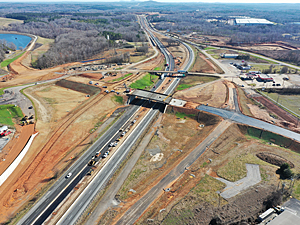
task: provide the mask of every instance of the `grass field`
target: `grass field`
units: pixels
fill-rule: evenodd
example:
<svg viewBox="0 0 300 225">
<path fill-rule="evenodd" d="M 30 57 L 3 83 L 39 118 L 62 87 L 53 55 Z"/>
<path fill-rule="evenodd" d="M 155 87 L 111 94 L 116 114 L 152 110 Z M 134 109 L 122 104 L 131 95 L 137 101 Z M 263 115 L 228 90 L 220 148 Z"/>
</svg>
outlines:
<svg viewBox="0 0 300 225">
<path fill-rule="evenodd" d="M 269 165 L 269 164 L 259 159 L 252 154 L 245 154 L 241 155 L 238 155 L 228 163 L 217 171 L 218 176 L 219 176 L 229 181 L 234 182 L 239 180 L 247 176 L 246 163 L 262 165 Z M 262 177 L 265 177 L 264 173 L 263 175 L 262 173 Z"/>
<path fill-rule="evenodd" d="M 177 112 L 176 111 L 176 115 L 175 113 L 176 117 L 178 117 L 182 119 L 185 117 L 187 117 L 194 118 L 195 116 L 195 114 L 188 114 Z"/>
<path fill-rule="evenodd" d="M 203 50 L 213 50 L 217 48 L 214 47 L 207 47 Z"/>
<path fill-rule="evenodd" d="M 112 99 L 114 101 L 120 104 L 123 104 L 124 100 L 122 96 L 114 95 Z"/>
<path fill-rule="evenodd" d="M 154 75 L 152 75 L 148 73 L 149 74 L 147 74 L 140 79 L 130 85 L 131 88 L 138 89 L 143 89 L 150 90 L 152 85 L 158 80 L 158 76 Z"/>
<path fill-rule="evenodd" d="M 213 81 L 219 79 L 218 77 L 206 76 L 188 76 L 182 79 L 181 79 L 180 83 L 177 88 L 176 90 L 178 91 L 186 89 L 196 85 Z"/>
<path fill-rule="evenodd" d="M 131 73 L 129 73 L 123 76 L 112 80 L 112 82 L 114 82 L 122 80 L 131 75 L 133 74 Z"/>
<path fill-rule="evenodd" d="M 14 19 L 6 18 L 1 17 L 0 20 L 0 26 L 4 26 L 5 27 L 9 25 L 9 24 L 16 23 L 23 23 L 23 20 L 18 20 Z"/>
<path fill-rule="evenodd" d="M 36 42 L 37 43 L 44 44 L 42 45 L 49 44 L 50 44 L 54 42 L 54 39 L 43 38 L 38 36 L 38 38 Z"/>
<path fill-rule="evenodd" d="M 300 115 L 300 95 L 285 95 L 274 93 L 272 93 L 262 92 L 270 98 L 277 102 L 278 99 L 278 103 L 279 103 L 287 108 L 292 111 L 299 115 Z"/>
<path fill-rule="evenodd" d="M 9 65 L 11 63 L 22 56 L 25 52 L 23 52 L 21 53 L 15 57 L 11 59 L 4 60 L 1 64 L 1 67 L 5 67 Z"/>
<path fill-rule="evenodd" d="M 0 124 L 8 125 L 12 126 L 14 125 L 13 118 L 17 119 L 23 117 L 23 114 L 21 110 L 18 106 L 14 107 L 16 106 L 10 104 L 8 105 L 1 105 L 0 108 Z"/>
</svg>

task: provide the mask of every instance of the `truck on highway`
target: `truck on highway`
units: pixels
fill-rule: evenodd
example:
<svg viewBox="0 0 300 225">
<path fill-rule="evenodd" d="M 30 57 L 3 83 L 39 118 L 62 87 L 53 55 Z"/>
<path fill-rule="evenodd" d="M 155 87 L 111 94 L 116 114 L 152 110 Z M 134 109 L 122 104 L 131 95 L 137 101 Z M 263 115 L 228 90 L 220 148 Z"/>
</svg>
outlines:
<svg viewBox="0 0 300 225">
<path fill-rule="evenodd" d="M 95 157 L 96 158 L 100 157 L 101 153 L 102 152 L 96 152 Z"/>
</svg>

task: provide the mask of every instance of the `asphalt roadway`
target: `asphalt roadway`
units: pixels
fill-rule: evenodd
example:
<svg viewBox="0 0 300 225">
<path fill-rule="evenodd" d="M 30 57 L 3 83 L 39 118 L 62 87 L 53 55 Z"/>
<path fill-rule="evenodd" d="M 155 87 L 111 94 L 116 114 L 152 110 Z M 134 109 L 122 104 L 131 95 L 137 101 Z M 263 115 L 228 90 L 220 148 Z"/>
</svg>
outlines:
<svg viewBox="0 0 300 225">
<path fill-rule="evenodd" d="M 95 197 L 99 191 L 103 187 L 126 156 L 140 136 L 145 130 L 153 120 L 158 113 L 164 108 L 165 105 L 155 104 L 149 111 L 142 121 L 138 124 L 136 128 L 123 143 L 115 153 L 109 160 L 101 171 L 97 175 L 85 190 L 81 194 L 62 217 L 57 224 L 69 225 L 70 224 L 75 224 L 86 209 Z M 170 54 L 162 46 L 161 42 L 153 35 L 152 37 L 158 45 L 165 56 L 169 65 L 167 69 L 174 69 L 174 61 Z M 171 94 L 175 89 L 179 83 L 180 79 L 175 79 L 170 85 L 165 92 L 165 94 Z M 186 68 L 189 68 L 193 61 L 194 57 L 192 49 L 188 48 L 190 52 L 189 61 Z M 160 85 L 163 80 L 162 80 L 155 86 L 157 87 Z M 145 28 L 145 20 L 142 20 L 144 25 Z M 152 34 L 149 30 L 147 31 Z"/>
<path fill-rule="evenodd" d="M 84 176 L 88 172 L 89 168 L 87 165 L 97 151 L 101 151 L 102 156 L 108 148 L 108 144 L 119 138 L 121 133 L 120 129 L 127 126 L 132 121 L 135 114 L 144 102 L 141 101 L 135 105 L 132 105 L 111 128 L 86 151 L 83 156 L 78 159 L 65 174 L 65 175 L 59 178 L 58 180 L 49 190 L 31 209 L 18 223 L 19 225 L 42 224 L 60 203 Z M 143 123 L 139 124 L 137 129 L 133 130 L 135 135 L 130 135 L 130 138 L 123 143 L 122 148 L 119 148 L 107 163 L 102 171 L 96 176 L 101 176 L 100 183 L 88 185 L 88 191 L 84 191 L 79 197 L 81 200 L 83 195 L 83 200 L 77 201 L 74 203 L 79 203 L 72 206 L 74 210 L 69 214 L 64 214 L 65 222 L 61 219 L 60 223 L 65 224 L 70 224 L 70 220 L 75 221 L 80 217 L 82 213 L 90 203 L 92 194 L 96 194 L 99 189 L 105 184 L 124 158 L 136 140 L 135 140 L 142 132 L 159 111 L 159 107 L 157 106 L 150 110 L 146 117 L 143 119 Z M 153 40 L 157 41 L 158 45 L 165 56 L 169 65 L 167 69 L 174 70 L 174 61 L 170 54 L 166 50 L 155 36 Z M 177 82 L 173 82 L 167 90 L 167 93 L 173 91 L 177 85 Z M 156 85 L 153 91 L 161 84 L 163 80 L 160 80 Z M 72 173 L 71 177 L 67 179 L 65 177 L 68 173 Z M 126 148 L 126 151 L 121 151 Z"/>
<path fill-rule="evenodd" d="M 200 111 L 203 111 L 218 115 L 226 119 L 229 119 L 238 123 L 244 124 L 255 127 L 275 133 L 279 134 L 286 137 L 293 139 L 299 142 L 300 142 L 300 134 L 291 131 L 277 126 L 254 118 L 243 115 L 243 114 L 232 111 L 230 111 L 223 109 L 216 108 L 202 105 L 197 107 Z"/>
<path fill-rule="evenodd" d="M 100 150 L 102 155 L 108 148 L 108 144 L 114 141 L 121 135 L 120 128 L 125 127 L 133 120 L 135 113 L 142 103 L 142 101 L 138 104 L 130 106 L 128 110 L 109 128 L 106 133 L 92 145 L 70 168 L 49 190 L 31 209 L 17 224 L 23 225 L 36 224 L 42 224 L 59 204 L 76 185 L 84 176 L 88 171 L 90 167 L 87 166 L 88 162 L 92 159 L 96 152 Z M 69 172 L 73 173 L 71 177 L 67 179 L 65 177 Z"/>
</svg>

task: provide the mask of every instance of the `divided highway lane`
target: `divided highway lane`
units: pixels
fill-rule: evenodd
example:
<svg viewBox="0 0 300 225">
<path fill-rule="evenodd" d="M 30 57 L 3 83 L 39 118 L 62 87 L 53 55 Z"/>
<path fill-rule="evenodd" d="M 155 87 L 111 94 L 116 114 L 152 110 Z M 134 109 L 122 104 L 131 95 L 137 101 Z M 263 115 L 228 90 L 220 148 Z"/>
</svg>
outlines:
<svg viewBox="0 0 300 225">
<path fill-rule="evenodd" d="M 60 203 L 84 176 L 88 172 L 87 164 L 95 154 L 95 152 L 101 150 L 101 156 L 107 149 L 109 143 L 117 139 L 120 135 L 119 130 L 123 127 L 127 126 L 127 122 L 129 123 L 132 118 L 131 118 L 138 110 L 141 107 L 142 103 L 138 105 L 129 106 L 132 107 L 124 114 L 119 119 L 102 137 L 95 142 L 92 147 L 85 152 L 81 158 L 77 160 L 65 174 L 72 173 L 72 175 L 68 180 L 63 175 L 49 190 L 31 209 L 17 224 L 21 225 L 38 224 L 42 224 Z M 170 57 L 166 50 L 162 47 L 160 42 L 160 50 L 163 51 L 166 57 L 167 55 L 166 60 L 169 65 L 174 65 L 173 57 Z M 147 117 L 148 120 L 154 117 L 156 113 L 155 114 L 151 108 L 152 117 Z M 110 164 L 112 166 L 116 169 L 116 165 Z M 158 112 L 158 110 L 154 110 L 154 112 Z M 160 86 L 158 83 L 156 87 Z M 159 41 L 156 37 L 155 40 Z M 163 80 L 158 81 L 161 83 Z M 158 88 L 154 88 L 153 91 L 156 89 Z"/>
<path fill-rule="evenodd" d="M 118 151 L 114 153 L 105 165 L 99 172 L 91 182 L 90 184 L 81 194 L 71 206 L 64 215 L 58 222 L 57 224 L 62 225 L 66 225 L 75 224 L 85 210 L 92 201 L 96 196 L 99 191 L 106 183 L 114 173 L 120 164 L 125 158 L 133 146 L 145 129 L 155 117 L 159 111 L 160 104 L 155 104 L 149 111 L 147 114 L 137 126 L 134 130 L 127 138 L 119 148 Z"/>
<path fill-rule="evenodd" d="M 69 188 L 77 184 L 81 179 L 83 177 L 82 174 L 86 174 L 88 170 L 86 165 L 90 161 L 97 151 L 101 150 L 101 156 L 108 148 L 108 143 L 109 143 L 117 139 L 120 134 L 119 130 L 126 125 L 131 122 L 133 116 L 140 106 L 141 102 L 139 105 L 132 105 L 108 130 L 103 136 L 99 139 L 85 152 L 83 156 L 76 161 L 71 167 L 49 190 L 32 208 L 17 224 L 23 225 L 36 224 L 41 224 L 40 222 L 45 220 L 59 204 L 63 199 L 69 189 L 69 193 L 73 188 Z M 65 178 L 66 175 L 71 172 L 72 176 L 68 179 Z"/>
<path fill-rule="evenodd" d="M 128 153 L 131 149 L 140 136 L 159 112 L 161 104 L 154 104 L 154 106 L 150 109 L 146 115 L 142 120 L 127 138 L 115 153 L 114 153 L 106 164 L 84 191 L 81 194 L 67 211 L 58 222 L 58 224 L 63 225 L 75 224 L 89 205 L 93 200 L 97 194 L 110 178 L 118 167 L 120 163 L 124 160 Z M 179 79 L 175 79 L 169 86 L 165 92 L 167 94 L 172 93 L 175 89 L 178 83 Z M 189 58 L 189 62 L 187 66 L 193 61 L 193 58 Z M 173 57 L 171 57 L 169 62 L 173 62 Z M 193 54 L 190 54 L 190 57 L 193 57 Z"/>
<path fill-rule="evenodd" d="M 243 124 L 244 124 L 266 130 L 271 132 L 276 133 L 289 138 L 294 139 L 299 142 L 300 142 L 300 134 L 291 131 L 263 121 L 246 116 L 240 113 L 237 113 L 233 111 L 229 111 L 227 110 L 202 105 L 197 107 L 199 110 L 215 114 L 227 119 Z"/>
</svg>

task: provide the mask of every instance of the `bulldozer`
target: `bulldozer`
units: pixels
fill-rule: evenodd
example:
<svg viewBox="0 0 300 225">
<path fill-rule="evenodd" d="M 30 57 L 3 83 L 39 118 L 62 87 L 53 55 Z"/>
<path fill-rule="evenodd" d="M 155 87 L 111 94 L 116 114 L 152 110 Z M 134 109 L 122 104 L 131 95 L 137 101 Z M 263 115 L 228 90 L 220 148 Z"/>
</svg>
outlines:
<svg viewBox="0 0 300 225">
<path fill-rule="evenodd" d="M 24 120 L 20 121 L 23 123 L 21 125 L 23 126 L 31 124 L 34 124 L 34 121 L 33 120 L 29 120 L 27 119 L 28 120 Z"/>
</svg>

